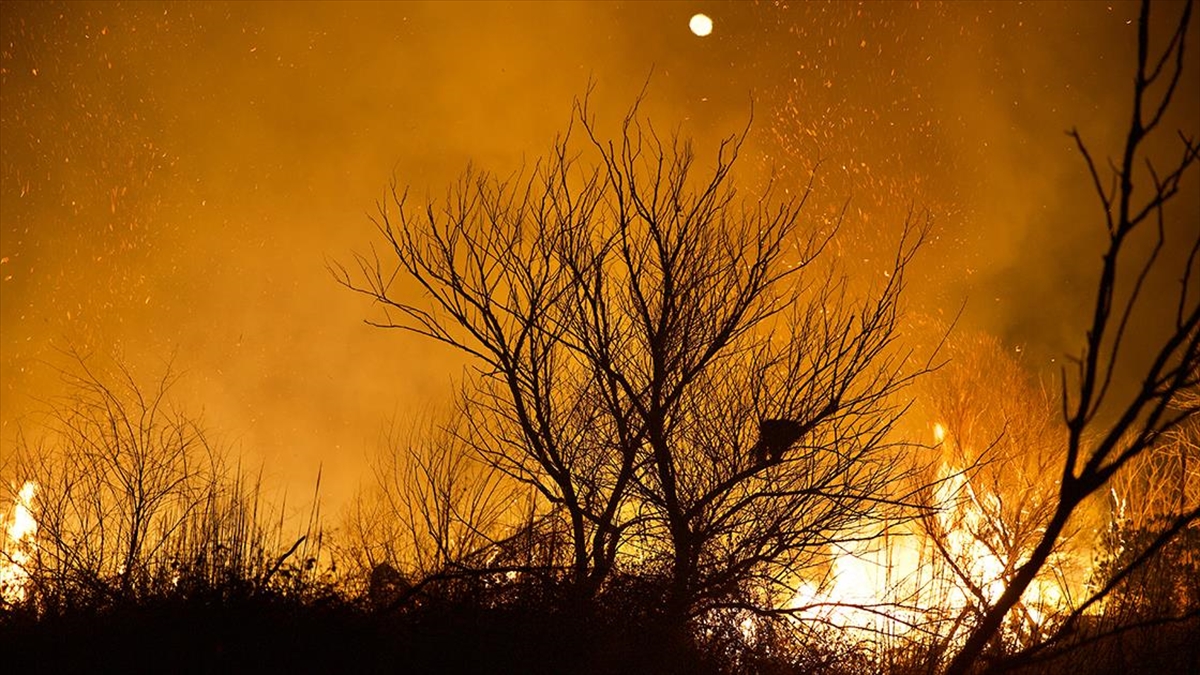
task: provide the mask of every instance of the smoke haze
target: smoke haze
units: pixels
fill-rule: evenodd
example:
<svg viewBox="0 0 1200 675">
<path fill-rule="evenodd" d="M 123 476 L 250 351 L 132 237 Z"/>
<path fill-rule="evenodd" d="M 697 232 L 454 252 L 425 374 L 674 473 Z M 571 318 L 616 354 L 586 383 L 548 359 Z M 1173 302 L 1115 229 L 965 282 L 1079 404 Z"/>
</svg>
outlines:
<svg viewBox="0 0 1200 675">
<path fill-rule="evenodd" d="M 177 397 L 282 485 L 308 487 L 322 466 L 327 501 L 337 505 L 353 492 L 386 418 L 421 413 L 447 399 L 464 363 L 454 352 L 410 336 L 363 325 L 372 308 L 334 282 L 324 267 L 376 242 L 368 217 L 393 175 L 417 197 L 440 195 L 468 163 L 504 175 L 539 157 L 569 121 L 572 101 L 595 83 L 592 103 L 602 128 L 612 130 L 649 77 L 646 113 L 663 130 L 677 129 L 704 147 L 741 128 L 754 100 L 754 123 L 740 181 L 753 187 L 774 170 L 783 188 L 800 190 L 815 162 L 822 162 L 810 215 L 818 217 L 852 200 L 838 253 L 853 272 L 873 274 L 871 261 L 891 251 L 908 210 L 928 211 L 935 229 L 909 289 L 914 311 L 950 318 L 965 304 L 964 324 L 1027 351 L 1029 367 L 1052 376 L 1065 354 L 1077 351 L 1104 236 L 1100 210 L 1067 129 L 1078 127 L 1099 159 L 1118 151 L 1127 123 L 1138 5 L 1131 3 L 713 3 L 709 2 L 519 3 L 10 3 L 4 3 L 0 41 L 0 259 L 0 389 L 1 453 L 11 452 L 18 428 L 57 388 L 63 349 L 118 356 L 150 378 L 170 359 L 184 374 Z M 1195 131 L 1200 117 L 1194 48 L 1168 127 Z M 1182 192 L 1170 228 L 1184 232 L 1200 221 L 1200 188 L 1194 171 Z M 714 34 L 699 39 L 686 26 L 696 11 L 714 18 Z M 1136 343 L 1167 318 L 1165 305 L 1140 318 Z M 1181 4 L 1154 4 L 1159 27 L 1171 24 Z M 1168 162 L 1178 141 L 1168 132 L 1154 151 Z"/>
</svg>

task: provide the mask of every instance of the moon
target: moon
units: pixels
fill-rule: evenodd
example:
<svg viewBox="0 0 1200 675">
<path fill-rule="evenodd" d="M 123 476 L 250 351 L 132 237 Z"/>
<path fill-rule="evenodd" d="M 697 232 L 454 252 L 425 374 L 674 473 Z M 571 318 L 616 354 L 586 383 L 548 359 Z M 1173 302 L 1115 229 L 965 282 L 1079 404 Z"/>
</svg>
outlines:
<svg viewBox="0 0 1200 675">
<path fill-rule="evenodd" d="M 700 37 L 708 36 L 712 32 L 713 26 L 713 22 L 710 17 L 701 13 L 699 13 L 692 16 L 689 22 L 689 27 L 692 33 Z"/>
</svg>

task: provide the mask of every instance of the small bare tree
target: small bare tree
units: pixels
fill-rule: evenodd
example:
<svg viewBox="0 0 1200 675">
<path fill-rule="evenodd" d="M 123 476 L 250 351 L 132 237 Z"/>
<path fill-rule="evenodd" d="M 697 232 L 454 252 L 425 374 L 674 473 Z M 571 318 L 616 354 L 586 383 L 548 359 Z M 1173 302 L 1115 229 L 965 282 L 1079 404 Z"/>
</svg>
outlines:
<svg viewBox="0 0 1200 675">
<path fill-rule="evenodd" d="M 37 511 L 38 533 L 33 579 L 46 587 L 43 593 L 66 594 L 78 600 L 91 595 L 129 597 L 145 589 L 156 564 L 170 551 L 173 540 L 182 535 L 192 515 L 202 506 L 218 462 L 198 423 L 172 408 L 167 395 L 176 378 L 168 373 L 151 389 L 140 388 L 129 370 L 117 364 L 112 373 L 97 372 L 85 358 L 76 357 L 73 369 L 61 371 L 70 393 L 51 405 L 44 435 L 23 437 L 16 466 L 21 477 L 38 482 Z"/>
<path fill-rule="evenodd" d="M 1063 460 L 1066 431 L 1057 424 L 1057 410 L 1051 394 L 1030 379 L 1022 363 L 994 337 L 960 331 L 948 339 L 942 352 L 947 363 L 918 386 L 922 426 L 934 424 L 934 440 L 939 443 L 941 459 L 936 476 L 929 477 L 921 498 L 926 507 L 918 521 L 923 540 L 929 544 L 928 565 L 932 588 L 922 589 L 921 605 L 936 615 L 944 615 L 944 624 L 933 629 L 941 645 L 954 643 L 960 630 L 970 630 L 1040 541 L 1042 529 L 1058 505 L 1057 468 Z M 1017 604 L 1003 630 L 1013 643 L 1025 645 L 1040 638 L 1047 627 L 1055 625 L 1074 588 L 1082 585 L 1083 568 L 1069 564 L 1082 527 L 1075 524 L 1064 532 L 1035 583 L 1039 592 Z"/>
<path fill-rule="evenodd" d="M 356 257 L 353 270 L 334 266 L 338 281 L 378 303 L 383 313 L 372 325 L 410 330 L 473 356 L 480 375 L 469 390 L 466 444 L 496 470 L 533 488 L 571 534 L 570 577 L 585 598 L 596 592 L 619 564 L 637 564 L 665 575 L 668 607 L 683 619 L 752 585 L 766 597 L 789 583 L 844 530 L 905 499 L 898 492 L 900 465 L 886 439 L 903 406 L 895 396 L 914 376 L 894 343 L 904 271 L 923 237 L 923 228 L 908 226 L 893 265 L 870 292 L 858 298 L 821 257 L 841 221 L 802 227 L 799 216 L 808 191 L 776 201 L 773 186 L 748 200 L 738 200 L 730 176 L 746 132 L 720 143 L 712 170 L 701 173 L 689 142 L 661 138 L 633 107 L 613 142 L 601 139 L 584 100 L 573 112 L 585 142 L 570 130 L 532 170 L 503 181 L 470 169 L 442 201 L 415 210 L 395 187 L 375 222 L 389 251 Z M 415 284 L 425 293 L 422 301 L 396 280 Z"/>
<path fill-rule="evenodd" d="M 350 541 L 344 556 L 353 561 L 364 578 L 386 566 L 414 580 L 476 568 L 479 558 L 486 558 L 509 530 L 522 501 L 511 480 L 479 461 L 478 456 L 462 444 L 464 418 L 458 416 L 443 426 L 430 421 L 404 434 L 396 422 L 386 430 L 373 465 L 374 483 L 357 496 L 345 527 Z"/>
<path fill-rule="evenodd" d="M 991 604 L 947 669 L 951 675 L 962 675 L 972 669 L 1009 614 L 1047 562 L 1077 508 L 1171 432 L 1200 412 L 1196 400 L 1184 400 L 1181 395 L 1200 384 L 1200 294 L 1196 291 L 1200 270 L 1200 230 L 1196 230 L 1180 275 L 1174 322 L 1146 365 L 1141 383 L 1127 399 L 1115 405 L 1111 402 L 1113 372 L 1127 354 L 1122 350 L 1133 313 L 1144 303 L 1143 285 L 1166 245 L 1166 206 L 1178 193 L 1184 178 L 1196 163 L 1200 148 L 1193 137 L 1180 134 L 1181 146 L 1178 158 L 1164 170 L 1145 156 L 1144 142 L 1158 129 L 1183 77 L 1185 41 L 1194 4 L 1188 1 L 1166 47 L 1156 57 L 1150 54 L 1150 2 L 1143 1 L 1138 21 L 1137 60 L 1133 92 L 1132 119 L 1120 159 L 1111 164 L 1113 175 L 1108 187 L 1081 136 L 1071 132 L 1088 169 L 1103 210 L 1109 242 L 1102 262 L 1094 311 L 1074 378 L 1062 377 L 1062 405 L 1068 434 L 1056 506 L 1028 560 L 1015 573 L 1002 594 Z M 1200 507 L 1177 513 L 1161 531 L 1167 539 L 1200 517 Z M 1153 236 L 1153 246 L 1142 256 L 1131 241 L 1142 233 Z M 1152 555 L 1163 542 L 1157 539 L 1145 550 Z M 1149 189 L 1135 190 L 1135 182 L 1149 181 Z M 1146 555 L 1132 558 L 1131 564 L 1145 563 Z M 1111 416 L 1100 413 L 1110 405 L 1116 409 Z M 1134 176 L 1144 162 L 1140 177 Z"/>
<path fill-rule="evenodd" d="M 10 470 L 21 480 L 37 484 L 33 510 L 38 529 L 25 562 L 31 601 L 37 610 L 49 612 L 193 593 L 252 593 L 269 588 L 286 593 L 309 587 L 317 574 L 312 563 L 288 564 L 295 555 L 305 561 L 319 557 L 320 537 L 314 537 L 316 512 L 312 512 L 306 535 L 284 541 L 282 522 L 271 530 L 267 506 L 260 502 L 260 486 L 229 465 L 227 455 L 210 444 L 200 422 L 175 405 L 170 394 L 177 378 L 169 369 L 150 386 L 143 386 L 129 369 L 118 362 L 107 368 L 72 352 L 72 364 L 61 371 L 67 393 L 49 402 L 44 420 L 22 431 Z"/>
</svg>

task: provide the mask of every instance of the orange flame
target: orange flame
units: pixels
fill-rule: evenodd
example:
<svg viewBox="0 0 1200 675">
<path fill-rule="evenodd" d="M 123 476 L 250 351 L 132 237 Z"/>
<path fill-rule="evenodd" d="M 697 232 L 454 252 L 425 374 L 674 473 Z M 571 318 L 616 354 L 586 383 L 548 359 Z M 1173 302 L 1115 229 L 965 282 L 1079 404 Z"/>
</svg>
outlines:
<svg viewBox="0 0 1200 675">
<path fill-rule="evenodd" d="M 27 480 L 19 491 L 12 510 L 6 519 L 9 523 L 6 529 L 6 538 L 0 558 L 0 598 L 6 603 L 18 603 L 26 599 L 29 574 L 27 567 L 30 561 L 30 553 L 37 530 L 37 523 L 33 513 L 33 502 L 37 489 L 37 483 Z"/>
</svg>

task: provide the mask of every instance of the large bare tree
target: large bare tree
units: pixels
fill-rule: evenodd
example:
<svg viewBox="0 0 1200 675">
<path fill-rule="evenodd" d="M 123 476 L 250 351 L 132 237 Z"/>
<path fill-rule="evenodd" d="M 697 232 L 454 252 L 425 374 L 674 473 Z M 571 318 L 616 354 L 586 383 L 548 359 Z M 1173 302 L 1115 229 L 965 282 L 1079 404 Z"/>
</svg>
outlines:
<svg viewBox="0 0 1200 675">
<path fill-rule="evenodd" d="M 387 251 L 357 256 L 352 265 L 333 267 L 340 282 L 374 300 L 382 312 L 371 325 L 409 330 L 472 356 L 478 375 L 467 387 L 469 419 L 459 427 L 468 445 L 496 470 L 531 486 L 571 534 L 570 577 L 585 596 L 595 593 L 621 564 L 663 575 L 666 604 L 683 620 L 749 590 L 762 607 L 787 598 L 788 587 L 829 549 L 830 542 L 905 503 L 903 465 L 887 439 L 904 405 L 898 393 L 920 371 L 894 342 L 905 269 L 923 238 L 924 227 L 909 222 L 887 274 L 855 291 L 824 253 L 841 221 L 801 222 L 807 188 L 781 197 L 773 184 L 748 199 L 738 197 L 731 175 L 747 131 L 723 140 L 702 169 L 689 141 L 659 135 L 633 105 L 614 140 L 602 139 L 585 100 L 575 106 L 571 128 L 533 168 L 503 180 L 470 168 L 442 200 L 414 208 L 405 192 L 394 187 L 375 220 Z"/>
<path fill-rule="evenodd" d="M 1015 572 L 1001 596 L 992 603 L 946 671 L 952 675 L 961 675 L 972 670 L 1014 607 L 1051 556 L 1075 511 L 1088 499 L 1200 411 L 1197 401 L 1184 395 L 1200 383 L 1200 294 L 1196 291 L 1200 270 L 1200 230 L 1192 230 L 1191 241 L 1167 243 L 1167 205 L 1177 196 L 1200 151 L 1194 137 L 1180 133 L 1178 155 L 1164 167 L 1147 157 L 1146 142 L 1159 128 L 1184 76 L 1185 43 L 1194 4 L 1188 0 L 1165 47 L 1157 55 L 1150 52 L 1150 2 L 1142 2 L 1137 29 L 1137 59 L 1133 82 L 1131 121 L 1119 159 L 1110 162 L 1111 180 L 1106 180 L 1078 131 L 1071 132 L 1087 168 L 1102 208 L 1108 243 L 1101 266 L 1093 314 L 1073 376 L 1063 374 L 1062 403 L 1067 435 L 1056 506 L 1028 560 Z M 1161 261 L 1160 256 L 1166 246 L 1188 251 L 1181 268 L 1173 321 L 1145 364 L 1138 387 L 1119 402 L 1112 386 L 1115 370 L 1129 357 L 1128 333 L 1136 328 L 1130 319 L 1149 302 L 1143 284 Z M 1167 540 L 1200 517 L 1200 509 L 1193 506 L 1175 515 L 1161 530 Z M 1147 550 L 1148 556 L 1133 556 L 1133 564 L 1144 563 L 1165 540 L 1159 537 Z M 1137 246 L 1138 237 L 1149 237 L 1149 247 Z"/>
</svg>

